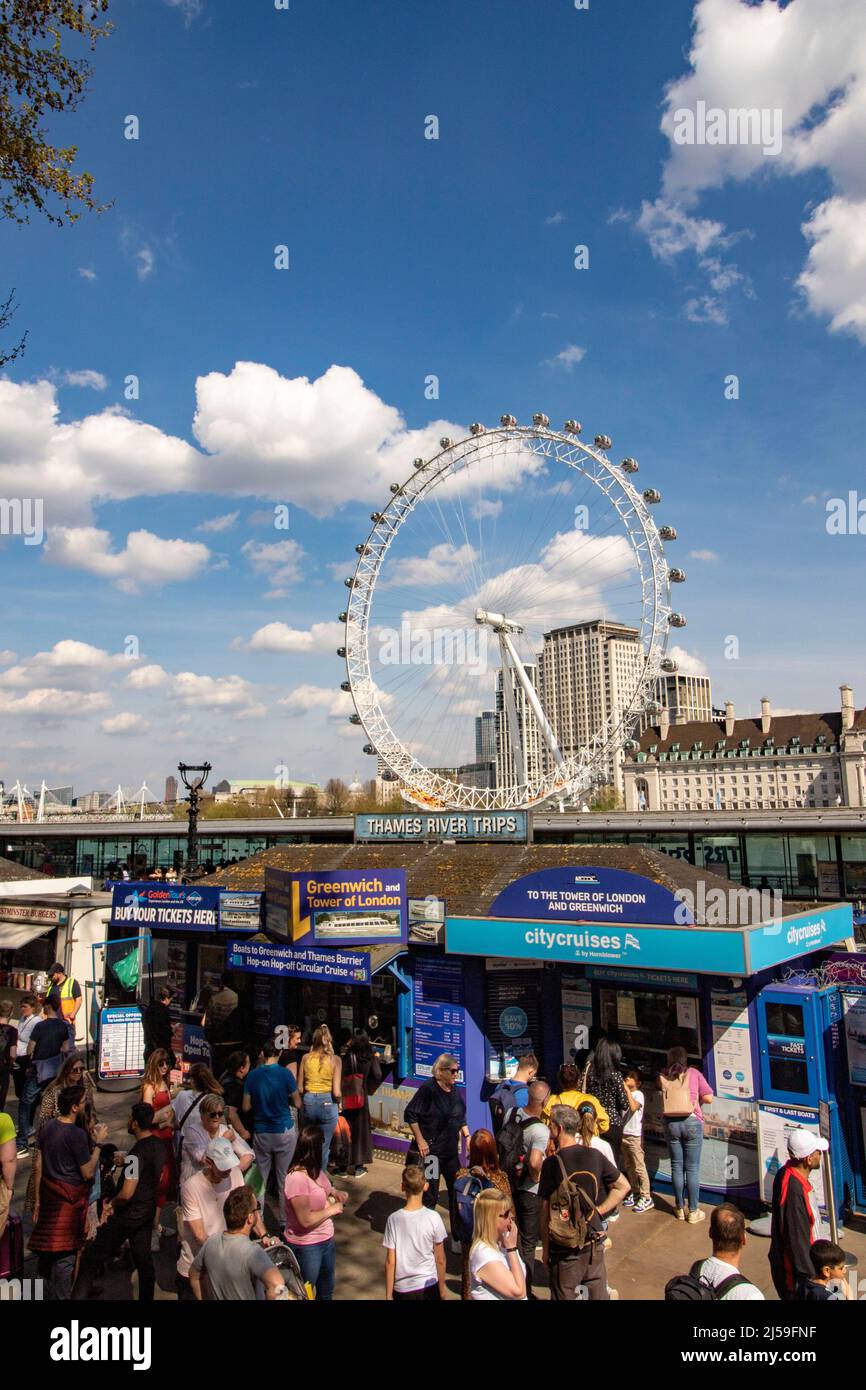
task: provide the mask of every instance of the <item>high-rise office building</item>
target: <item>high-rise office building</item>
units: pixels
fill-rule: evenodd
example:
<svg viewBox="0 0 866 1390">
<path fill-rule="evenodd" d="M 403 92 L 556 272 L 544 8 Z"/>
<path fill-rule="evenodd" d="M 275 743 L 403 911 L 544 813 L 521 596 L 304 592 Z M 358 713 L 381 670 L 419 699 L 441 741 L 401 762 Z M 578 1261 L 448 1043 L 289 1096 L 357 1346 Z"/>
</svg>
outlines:
<svg viewBox="0 0 866 1390">
<path fill-rule="evenodd" d="M 164 800 L 167 805 L 177 802 L 178 783 L 177 778 L 172 775 L 168 775 L 165 781 L 165 789 Z"/>
<path fill-rule="evenodd" d="M 524 781 L 523 771 L 515 771 L 515 765 L 511 732 L 505 704 L 503 674 L 501 670 L 496 675 L 496 754 L 495 765 L 496 787 L 520 786 Z M 524 753 L 526 773 L 531 780 L 537 779 L 541 772 L 541 743 L 538 724 L 527 700 L 523 687 L 510 666 L 507 673 L 514 689 L 517 722 Z M 538 669 L 535 663 L 526 663 L 523 668 L 532 686 L 538 690 Z"/>
<path fill-rule="evenodd" d="M 668 710 L 670 724 L 710 721 L 713 717 L 710 676 L 678 673 L 672 674 L 661 674 L 654 683 L 653 698 L 663 708 Z M 659 720 L 657 715 L 652 717 L 644 716 L 641 725 L 641 732 L 650 722 Z"/>
<path fill-rule="evenodd" d="M 538 685 L 541 701 L 564 755 L 574 754 L 606 726 L 615 730 L 632 702 L 645 657 L 638 629 L 618 622 L 599 619 L 566 626 L 545 633 L 538 668 Z M 607 778 L 618 790 L 622 791 L 621 750 L 616 746 L 611 752 L 605 772 Z M 545 752 L 545 769 L 549 768 L 549 758 Z M 623 739 L 631 731 L 622 730 Z"/>
</svg>

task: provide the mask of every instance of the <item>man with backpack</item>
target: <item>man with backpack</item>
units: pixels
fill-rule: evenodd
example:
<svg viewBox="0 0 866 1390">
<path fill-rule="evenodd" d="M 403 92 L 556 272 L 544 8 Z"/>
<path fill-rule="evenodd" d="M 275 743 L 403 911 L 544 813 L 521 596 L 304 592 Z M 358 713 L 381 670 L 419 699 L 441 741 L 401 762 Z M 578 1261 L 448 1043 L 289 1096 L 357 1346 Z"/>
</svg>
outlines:
<svg viewBox="0 0 866 1390">
<path fill-rule="evenodd" d="M 615 1209 L 629 1193 L 629 1182 L 602 1152 L 578 1142 L 582 1119 L 573 1107 L 557 1105 L 551 1111 L 549 1132 L 558 1152 L 544 1160 L 540 1172 L 538 1193 L 543 1260 L 549 1269 L 551 1296 L 554 1301 L 605 1300 L 609 1298 L 605 1263 L 603 1218 Z"/>
<path fill-rule="evenodd" d="M 733 1204 L 725 1203 L 713 1209 L 710 1222 L 710 1233 L 713 1256 L 695 1262 L 687 1275 L 680 1275 L 669 1281 L 665 1289 L 665 1301 L 764 1301 L 764 1294 L 740 1272 L 739 1266 L 746 1244 L 745 1219 L 742 1212 Z"/>
<path fill-rule="evenodd" d="M 518 1059 L 517 1070 L 514 1077 L 500 1082 L 489 1098 L 493 1134 L 497 1136 L 509 1113 L 514 1109 L 526 1106 L 528 1099 L 528 1088 L 537 1075 L 539 1060 L 532 1054 L 526 1054 Z"/>
<path fill-rule="evenodd" d="M 500 1165 L 508 1179 L 514 1200 L 521 1256 L 526 1269 L 526 1291 L 528 1300 L 535 1298 L 531 1288 L 536 1246 L 540 1240 L 538 1187 L 540 1174 L 550 1140 L 550 1130 L 540 1117 L 551 1091 L 547 1082 L 536 1080 L 529 1085 L 527 1105 L 510 1109 L 497 1138 Z"/>
</svg>

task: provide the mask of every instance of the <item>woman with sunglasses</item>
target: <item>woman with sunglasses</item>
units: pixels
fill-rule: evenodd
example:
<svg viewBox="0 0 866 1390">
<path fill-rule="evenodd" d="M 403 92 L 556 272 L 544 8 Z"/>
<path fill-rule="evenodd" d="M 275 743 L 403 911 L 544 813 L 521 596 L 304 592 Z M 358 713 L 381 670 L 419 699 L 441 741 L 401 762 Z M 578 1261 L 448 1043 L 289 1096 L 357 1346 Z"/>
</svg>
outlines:
<svg viewBox="0 0 866 1390">
<path fill-rule="evenodd" d="M 147 1060 L 140 1095 L 141 1101 L 151 1105 L 155 1118 L 150 1133 L 162 1142 L 165 1152 L 157 1193 L 157 1204 L 151 1248 L 158 1250 L 160 1237 L 167 1233 L 160 1220 L 162 1210 L 167 1200 L 175 1198 L 177 1190 L 177 1167 L 171 1119 L 165 1113 L 171 1106 L 171 1096 L 169 1084 L 170 1068 L 170 1058 L 167 1049 L 159 1048 L 152 1052 Z M 169 1122 L 161 1124 L 157 1123 L 159 1118 Z"/>
<path fill-rule="evenodd" d="M 96 1089 L 80 1055 L 73 1054 L 65 1058 L 57 1074 L 45 1087 L 35 1116 L 34 1133 L 37 1146 L 40 1130 L 49 1121 L 59 1118 L 58 1097 L 65 1086 L 80 1085 L 85 1087 L 84 1112 L 76 1122 L 89 1133 L 96 1120 L 95 1103 Z M 34 1210 L 36 1195 L 35 1173 L 31 1169 L 25 1200 L 25 1207 L 30 1213 Z"/>
<path fill-rule="evenodd" d="M 438 1202 L 440 1176 L 444 1177 L 447 1189 L 452 1235 L 454 1235 L 453 1203 L 454 1185 L 461 1161 L 460 1152 L 461 1137 L 464 1144 L 467 1164 L 470 1141 L 470 1133 L 466 1123 L 466 1103 L 457 1086 L 460 1067 L 459 1059 L 450 1054 L 442 1054 L 434 1061 L 431 1079 L 423 1083 L 405 1109 L 404 1118 L 414 1135 L 406 1159 L 406 1166 L 422 1166 L 429 1185 L 423 1199 L 425 1206 L 434 1210 Z"/>
<path fill-rule="evenodd" d="M 198 1122 L 185 1140 L 182 1152 L 180 1176 L 182 1184 L 194 1173 L 202 1170 L 208 1142 L 216 1138 L 226 1138 L 240 1161 L 240 1170 L 243 1175 L 252 1165 L 254 1160 L 254 1150 L 239 1136 L 230 1124 L 226 1123 L 227 1117 L 224 1097 L 214 1094 L 208 1094 L 203 1098 L 196 1118 Z"/>
<path fill-rule="evenodd" d="M 489 1188 L 480 1192 L 475 1200 L 473 1238 L 469 1253 L 470 1297 L 471 1301 L 522 1301 L 526 1299 L 525 1267 L 519 1253 L 519 1238 L 513 1205 L 509 1198 L 496 1188 Z"/>
</svg>

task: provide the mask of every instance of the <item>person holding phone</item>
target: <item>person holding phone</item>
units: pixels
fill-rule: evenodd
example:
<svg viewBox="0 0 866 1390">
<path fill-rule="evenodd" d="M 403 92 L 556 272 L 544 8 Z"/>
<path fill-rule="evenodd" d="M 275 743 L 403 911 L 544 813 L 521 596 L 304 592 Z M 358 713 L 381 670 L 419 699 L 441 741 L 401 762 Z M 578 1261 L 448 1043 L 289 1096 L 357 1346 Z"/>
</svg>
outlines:
<svg viewBox="0 0 866 1390">
<path fill-rule="evenodd" d="M 513 1201 L 498 1189 L 491 1187 L 481 1191 L 475 1199 L 473 1238 L 469 1253 L 470 1301 L 525 1301 L 527 1297 L 525 1267 L 519 1252 L 519 1235 L 516 1223 Z"/>
</svg>

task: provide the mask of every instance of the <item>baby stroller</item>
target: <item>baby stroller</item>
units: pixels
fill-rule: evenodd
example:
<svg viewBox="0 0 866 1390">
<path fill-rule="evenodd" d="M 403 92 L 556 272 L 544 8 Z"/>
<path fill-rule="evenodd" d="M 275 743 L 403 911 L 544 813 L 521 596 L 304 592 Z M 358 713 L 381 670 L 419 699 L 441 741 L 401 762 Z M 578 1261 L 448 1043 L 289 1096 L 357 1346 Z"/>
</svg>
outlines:
<svg viewBox="0 0 866 1390">
<path fill-rule="evenodd" d="M 309 1297 L 296 1256 L 289 1246 L 281 1242 L 275 1245 L 266 1247 L 265 1252 L 274 1265 L 278 1268 L 282 1276 L 286 1292 L 284 1296 L 285 1301 L 307 1301 Z"/>
</svg>

